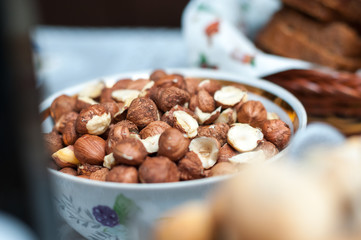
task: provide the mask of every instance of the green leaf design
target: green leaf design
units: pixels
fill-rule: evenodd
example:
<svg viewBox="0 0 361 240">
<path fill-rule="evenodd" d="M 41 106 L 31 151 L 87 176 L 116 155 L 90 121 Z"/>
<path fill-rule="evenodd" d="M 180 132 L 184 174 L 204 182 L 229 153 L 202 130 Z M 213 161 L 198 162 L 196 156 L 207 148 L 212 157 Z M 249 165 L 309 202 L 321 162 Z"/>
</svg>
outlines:
<svg viewBox="0 0 361 240">
<path fill-rule="evenodd" d="M 197 10 L 200 11 L 208 12 L 213 13 L 214 11 L 208 4 L 202 3 L 198 5 Z"/>
<path fill-rule="evenodd" d="M 123 224 L 129 219 L 130 215 L 134 214 L 139 208 L 132 200 L 126 197 L 122 194 L 119 194 L 116 199 L 114 205 L 113 209 L 117 214 L 119 219 L 119 223 L 122 224 Z"/>
</svg>

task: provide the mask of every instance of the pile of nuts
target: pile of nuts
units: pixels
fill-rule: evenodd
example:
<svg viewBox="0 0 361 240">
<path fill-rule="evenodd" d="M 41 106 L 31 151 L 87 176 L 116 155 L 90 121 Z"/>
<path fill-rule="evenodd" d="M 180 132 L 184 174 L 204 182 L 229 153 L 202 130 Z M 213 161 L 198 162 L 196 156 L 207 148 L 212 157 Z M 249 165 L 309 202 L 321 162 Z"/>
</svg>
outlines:
<svg viewBox="0 0 361 240">
<path fill-rule="evenodd" d="M 291 135 L 291 130 L 276 114 L 268 112 L 260 101 L 247 100 L 247 91 L 241 84 L 222 85 L 219 81 L 185 77 L 178 74 L 168 74 L 162 70 L 155 70 L 148 79 L 121 79 L 112 86 L 108 86 L 102 81 L 90 85 L 74 96 L 61 95 L 54 100 L 50 107 L 50 113 L 55 124 L 52 132 L 45 134 L 45 142 L 59 171 L 76 176 L 95 180 L 126 183 L 151 183 L 172 182 L 197 179 L 237 172 L 246 163 L 264 161 L 270 158 L 286 147 Z"/>
</svg>

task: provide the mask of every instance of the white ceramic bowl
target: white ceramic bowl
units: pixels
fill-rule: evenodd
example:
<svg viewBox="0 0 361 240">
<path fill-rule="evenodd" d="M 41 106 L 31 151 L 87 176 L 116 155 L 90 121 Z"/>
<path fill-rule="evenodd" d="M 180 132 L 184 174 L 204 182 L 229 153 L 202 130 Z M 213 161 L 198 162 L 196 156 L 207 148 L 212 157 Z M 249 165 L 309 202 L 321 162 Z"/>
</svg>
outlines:
<svg viewBox="0 0 361 240">
<path fill-rule="evenodd" d="M 49 169 L 54 189 L 55 204 L 60 214 L 68 224 L 85 237 L 89 239 L 143 239 L 147 236 L 137 236 L 138 232 L 147 234 L 155 221 L 160 217 L 163 212 L 173 208 L 178 205 L 191 200 L 204 199 L 208 192 L 228 177 L 216 177 L 190 181 L 171 183 L 147 184 L 127 184 L 107 182 L 102 182 L 79 178 Z M 279 86 L 266 81 L 212 70 L 194 69 L 167 69 L 168 73 L 179 73 L 189 77 L 198 77 L 238 82 L 248 86 L 251 92 L 249 98 L 262 101 L 268 111 L 275 112 L 290 126 L 291 130 L 295 133 L 306 126 L 307 118 L 306 113 L 301 103 L 291 94 Z M 127 73 L 92 80 L 97 82 L 101 79 L 110 84 L 122 78 L 143 78 L 149 76 L 150 71 Z M 40 110 L 46 109 L 59 94 L 67 94 L 72 95 L 80 91 L 87 83 L 68 88 L 53 95 L 41 103 Z M 52 127 L 51 119 L 46 119 L 42 125 L 45 132 L 50 131 Z M 283 155 L 292 143 L 292 139 L 290 145 L 277 156 Z"/>
</svg>

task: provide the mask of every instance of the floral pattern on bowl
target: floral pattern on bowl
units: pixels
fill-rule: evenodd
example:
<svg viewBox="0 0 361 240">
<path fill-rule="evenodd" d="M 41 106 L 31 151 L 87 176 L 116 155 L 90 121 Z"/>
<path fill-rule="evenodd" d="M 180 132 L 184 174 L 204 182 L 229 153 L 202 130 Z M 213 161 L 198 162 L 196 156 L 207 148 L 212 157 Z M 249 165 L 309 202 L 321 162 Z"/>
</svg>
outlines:
<svg viewBox="0 0 361 240">
<path fill-rule="evenodd" d="M 56 207 L 60 210 L 59 212 L 65 213 L 67 218 L 74 220 L 75 224 L 83 226 L 81 227 L 95 229 L 86 239 L 99 240 L 123 240 L 130 239 L 129 231 L 126 225 L 130 219 L 130 216 L 141 210 L 133 201 L 122 194 L 117 195 L 117 196 L 112 207 L 101 205 L 94 206 L 91 210 L 83 207 L 74 205 L 72 197 L 63 194 L 60 198 L 55 198 Z"/>
</svg>

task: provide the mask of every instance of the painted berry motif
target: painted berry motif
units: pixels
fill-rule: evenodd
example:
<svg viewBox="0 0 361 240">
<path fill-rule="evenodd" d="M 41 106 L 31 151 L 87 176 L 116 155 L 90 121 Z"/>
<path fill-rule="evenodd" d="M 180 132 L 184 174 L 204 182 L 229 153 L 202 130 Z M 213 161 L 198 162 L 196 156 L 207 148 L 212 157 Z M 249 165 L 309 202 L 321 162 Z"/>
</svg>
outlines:
<svg viewBox="0 0 361 240">
<path fill-rule="evenodd" d="M 231 52 L 231 58 L 242 63 L 243 64 L 248 64 L 252 66 L 255 66 L 255 56 L 249 54 L 243 53 L 238 49 L 236 49 Z"/>
<path fill-rule="evenodd" d="M 207 26 L 205 29 L 205 33 L 207 37 L 209 45 L 212 45 L 212 36 L 218 33 L 219 31 L 219 26 L 220 22 L 218 20 L 214 22 L 213 22 L 208 25 Z"/>
<path fill-rule="evenodd" d="M 99 205 L 93 208 L 93 214 L 96 220 L 104 226 L 113 227 L 120 223 L 119 222 L 118 216 L 116 212 L 108 206 Z"/>
<path fill-rule="evenodd" d="M 199 66 L 202 68 L 219 69 L 218 68 L 216 65 L 212 65 L 208 63 L 207 58 L 205 54 L 201 54 L 200 57 L 200 59 Z"/>
</svg>

